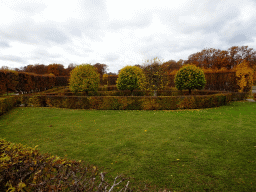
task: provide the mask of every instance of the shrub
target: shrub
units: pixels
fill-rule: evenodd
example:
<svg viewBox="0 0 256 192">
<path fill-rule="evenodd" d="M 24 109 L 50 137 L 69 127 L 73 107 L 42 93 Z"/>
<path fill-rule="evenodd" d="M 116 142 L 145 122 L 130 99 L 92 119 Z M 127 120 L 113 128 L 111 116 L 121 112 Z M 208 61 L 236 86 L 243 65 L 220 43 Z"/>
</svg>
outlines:
<svg viewBox="0 0 256 192">
<path fill-rule="evenodd" d="M 248 62 L 244 61 L 243 62 L 236 66 L 235 68 L 237 80 L 237 83 L 239 87 L 239 92 L 247 92 L 251 91 L 251 90 L 253 83 L 253 70 L 250 66 L 249 68 Z"/>
<path fill-rule="evenodd" d="M 256 93 L 253 94 L 253 98 L 256 102 Z"/>
<path fill-rule="evenodd" d="M 14 107 L 15 107 L 18 102 L 19 102 L 18 100 L 18 96 L 8 96 L 10 97 L 0 98 L 0 116 L 10 110 Z"/>
<path fill-rule="evenodd" d="M 40 154 L 36 148 L 26 147 L 20 144 L 14 144 L 1 139 L 0 142 L 0 188 L 5 191 L 108 191 L 106 190 L 112 191 L 117 185 L 119 189 L 131 191 L 128 187 L 129 181 L 126 185 L 122 183 L 125 179 L 119 176 L 116 177 L 112 185 L 105 181 L 105 173 L 99 173 L 98 169 L 94 166 L 86 166 L 79 161 L 63 159 L 58 157 L 47 154 Z"/>
<path fill-rule="evenodd" d="M 145 80 L 145 78 L 142 69 L 136 66 L 126 66 L 120 70 L 117 81 L 117 88 L 120 90 L 129 90 L 131 91 L 131 95 L 133 95 L 133 90 L 138 89 L 143 89 L 143 83 Z"/>
<path fill-rule="evenodd" d="M 89 64 L 83 64 L 78 66 L 71 71 L 70 78 L 70 83 L 69 87 L 72 92 L 86 92 L 87 96 L 88 95 L 88 91 L 97 91 L 100 81 L 99 73 L 96 71 L 94 67 Z"/>
<path fill-rule="evenodd" d="M 191 90 L 195 89 L 199 89 L 199 90 L 203 89 L 206 83 L 204 72 L 198 67 L 195 66 L 191 64 L 187 65 L 186 65 L 183 67 L 176 73 L 175 78 L 175 87 L 179 90 L 189 89 L 189 94 L 191 94 Z"/>
</svg>

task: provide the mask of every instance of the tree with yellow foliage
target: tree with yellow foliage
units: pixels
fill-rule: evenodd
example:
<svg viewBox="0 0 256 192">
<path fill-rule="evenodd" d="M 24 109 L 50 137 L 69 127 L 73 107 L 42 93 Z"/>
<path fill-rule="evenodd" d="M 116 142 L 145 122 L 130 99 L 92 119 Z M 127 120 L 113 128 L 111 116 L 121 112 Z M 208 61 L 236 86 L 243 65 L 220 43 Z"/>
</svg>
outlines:
<svg viewBox="0 0 256 192">
<path fill-rule="evenodd" d="M 92 65 L 88 64 L 83 64 L 76 67 L 71 71 L 70 78 L 70 83 L 69 87 L 72 92 L 86 92 L 87 96 L 88 95 L 88 91 L 97 91 L 99 86 L 100 80 L 99 74 Z"/>
<path fill-rule="evenodd" d="M 131 92 L 132 97 L 133 95 L 133 90 L 138 89 L 143 89 L 143 82 L 145 81 L 145 77 L 143 73 L 142 69 L 136 66 L 126 66 L 120 70 L 117 81 L 117 88 L 120 90 L 130 90 Z"/>
<path fill-rule="evenodd" d="M 237 83 L 238 87 L 239 85 L 239 92 L 247 92 L 251 91 L 253 83 L 253 69 L 250 67 L 249 66 L 248 62 L 244 61 L 243 62 L 236 66 L 234 69 L 236 71 Z"/>
</svg>

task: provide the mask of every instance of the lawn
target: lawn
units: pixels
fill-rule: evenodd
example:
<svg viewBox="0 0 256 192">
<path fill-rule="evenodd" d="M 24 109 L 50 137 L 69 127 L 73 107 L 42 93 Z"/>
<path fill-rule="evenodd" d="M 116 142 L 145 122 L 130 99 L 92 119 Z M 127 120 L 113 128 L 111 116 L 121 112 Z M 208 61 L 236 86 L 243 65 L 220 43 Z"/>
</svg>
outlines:
<svg viewBox="0 0 256 192">
<path fill-rule="evenodd" d="M 129 177 L 133 177 L 138 182 L 145 182 L 162 188 L 166 186 L 174 191 L 256 191 L 256 103 L 244 102 L 233 102 L 228 105 L 217 108 L 194 110 L 156 111 L 80 110 L 49 108 L 34 108 L 18 107 L 0 117 L 0 137 L 12 142 L 25 144 L 33 147 L 39 144 L 39 150 L 44 153 L 46 152 L 63 157 L 84 161 L 90 164 L 98 166 L 102 170 L 109 172 L 108 175 L 115 176 L 122 173 Z"/>
</svg>

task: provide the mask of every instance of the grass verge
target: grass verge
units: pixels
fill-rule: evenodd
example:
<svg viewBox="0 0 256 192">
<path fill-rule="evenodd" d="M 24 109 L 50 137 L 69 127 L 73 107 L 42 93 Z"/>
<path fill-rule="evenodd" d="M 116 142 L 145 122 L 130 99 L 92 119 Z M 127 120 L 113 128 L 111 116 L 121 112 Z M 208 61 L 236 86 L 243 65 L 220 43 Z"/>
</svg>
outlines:
<svg viewBox="0 0 256 192">
<path fill-rule="evenodd" d="M 127 176 L 133 177 L 139 182 L 144 182 L 161 187 L 166 187 L 176 191 L 256 191 L 256 159 L 256 142 L 255 138 L 256 122 L 256 103 L 244 102 L 233 102 L 226 106 L 216 108 L 196 110 L 152 111 L 82 110 L 47 108 L 16 108 L 0 117 L 0 137 L 12 142 L 25 144 L 31 146 L 39 145 L 40 151 L 60 156 L 84 161 L 102 168 L 113 176 L 123 173 Z"/>
</svg>

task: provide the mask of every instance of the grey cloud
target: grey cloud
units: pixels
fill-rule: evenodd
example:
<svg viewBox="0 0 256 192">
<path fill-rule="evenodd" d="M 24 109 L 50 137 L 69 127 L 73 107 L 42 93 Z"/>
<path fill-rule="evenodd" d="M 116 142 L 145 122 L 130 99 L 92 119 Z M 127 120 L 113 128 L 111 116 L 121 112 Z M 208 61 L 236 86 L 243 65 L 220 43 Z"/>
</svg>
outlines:
<svg viewBox="0 0 256 192">
<path fill-rule="evenodd" d="M 55 43 L 59 44 L 63 44 L 69 41 L 69 37 L 63 32 L 58 28 L 61 28 L 55 24 L 57 23 L 49 22 L 46 24 L 39 24 L 35 23 L 32 19 L 26 18 L 23 22 L 11 24 L 8 28 L 0 30 L 0 36 L 1 36 L 6 39 L 13 40 L 25 43 L 38 44 L 38 43 L 43 44 L 52 42 Z"/>
<path fill-rule="evenodd" d="M 140 14 L 131 16 L 131 19 L 129 20 L 118 20 L 110 21 L 108 28 L 111 30 L 118 30 L 124 28 L 144 28 L 150 25 L 153 19 L 152 14 L 148 13 L 146 14 Z"/>
<path fill-rule="evenodd" d="M 36 3 L 36 0 L 31 1 L 33 2 L 29 1 L 31 2 L 22 1 L 22 3 L 18 3 L 17 1 L 17 3 L 9 4 L 9 7 L 13 10 L 21 12 L 25 12 L 31 14 L 37 13 L 42 11 L 47 7 L 44 3 L 43 1 L 39 0 Z"/>
<path fill-rule="evenodd" d="M 10 46 L 7 42 L 1 41 L 0 42 L 0 47 L 5 48 L 11 47 Z"/>
<path fill-rule="evenodd" d="M 231 44 L 236 44 L 248 41 L 249 39 L 245 36 L 247 35 L 241 34 L 239 34 L 235 36 L 228 40 L 228 43 Z"/>
<path fill-rule="evenodd" d="M 69 37 L 64 33 L 60 30 L 56 28 L 53 27 L 55 26 L 50 26 L 47 28 L 43 28 L 39 30 L 38 31 L 40 35 L 40 37 L 44 39 L 45 40 L 53 42 L 60 44 L 62 44 L 66 43 L 69 39 Z"/>
<path fill-rule="evenodd" d="M 120 56 L 116 54 L 107 54 L 109 55 L 105 56 L 105 60 L 109 62 L 115 61 L 119 59 Z"/>
<path fill-rule="evenodd" d="M 45 49 L 38 49 L 34 51 L 34 55 L 32 59 L 41 59 L 41 60 L 46 58 L 49 59 L 61 58 L 63 56 L 59 54 L 53 54 L 48 51 Z"/>
<path fill-rule="evenodd" d="M 22 63 L 26 63 L 26 59 L 25 61 L 22 57 L 10 55 L 4 55 L 0 57 L 0 60 L 4 61 L 17 62 Z"/>
<path fill-rule="evenodd" d="M 240 12 L 239 7 L 233 6 L 232 4 L 222 5 L 223 1 L 208 1 L 204 4 L 194 5 L 186 11 L 184 10 L 170 11 L 167 9 L 163 10 L 158 14 L 162 22 L 174 28 L 178 32 L 189 34 L 196 31 L 200 31 L 205 34 L 215 32 L 217 32 L 230 22 L 238 18 Z"/>
</svg>

